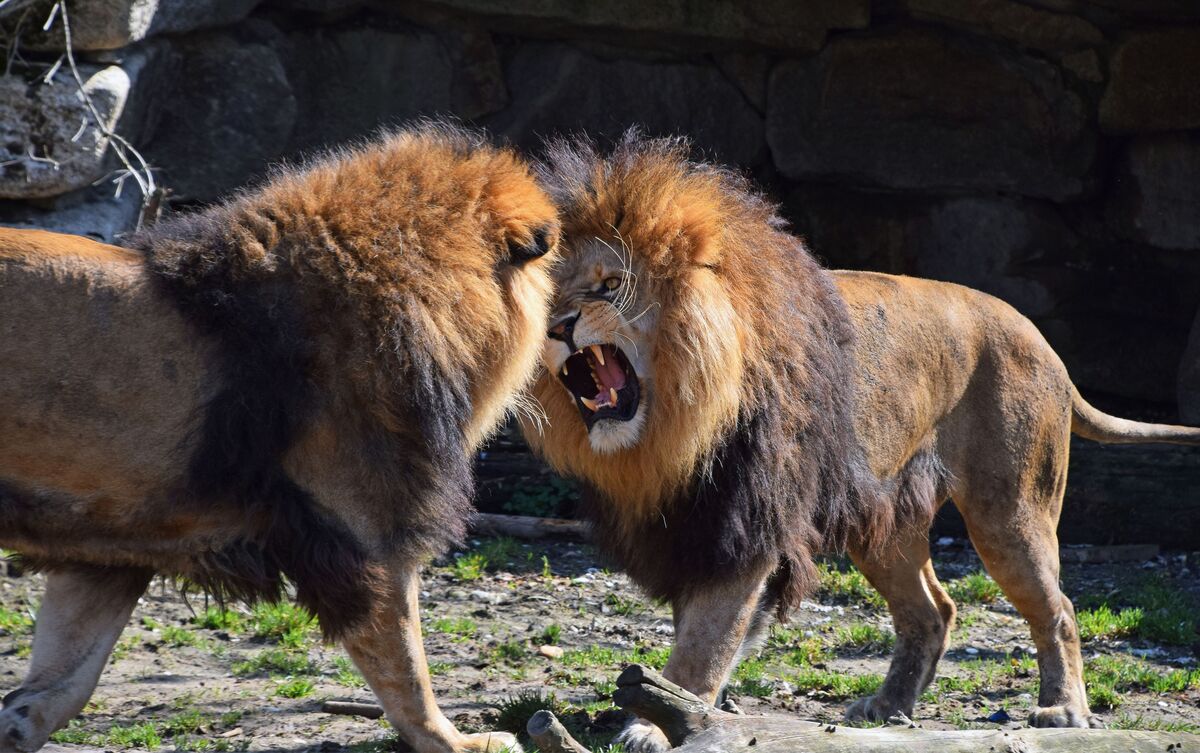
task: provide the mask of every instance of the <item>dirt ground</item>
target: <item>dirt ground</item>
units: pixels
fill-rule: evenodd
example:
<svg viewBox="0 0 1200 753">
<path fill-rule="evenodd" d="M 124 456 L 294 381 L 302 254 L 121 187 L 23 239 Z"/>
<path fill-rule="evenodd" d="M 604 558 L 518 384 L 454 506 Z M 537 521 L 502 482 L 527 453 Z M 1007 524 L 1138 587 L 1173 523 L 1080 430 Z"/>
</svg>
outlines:
<svg viewBox="0 0 1200 753">
<path fill-rule="evenodd" d="M 605 571 L 589 547 L 572 543 L 526 544 L 507 539 L 483 539 L 428 568 L 424 581 L 423 618 L 436 692 L 447 714 L 462 728 L 519 727 L 534 709 L 552 705 L 589 744 L 601 749 L 622 723 L 609 698 L 620 669 L 632 659 L 660 667 L 673 637 L 668 609 L 646 602 L 622 574 Z M 156 581 L 140 603 L 86 711 L 54 740 L 117 749 L 379 751 L 401 749 L 385 722 L 321 713 L 323 700 L 373 700 L 339 648 L 322 645 L 306 616 L 291 607 L 219 610 L 196 594 L 185 600 L 173 587 Z M 1064 589 L 1080 609 L 1093 707 L 1110 726 L 1200 731 L 1200 671 L 1197 660 L 1200 553 L 1169 552 L 1145 562 L 1064 565 Z M 739 668 L 729 695 L 743 711 L 839 722 L 849 700 L 872 689 L 886 670 L 893 636 L 888 615 L 860 575 L 837 563 L 824 565 L 824 588 L 784 627 L 777 627 L 762 652 Z M 935 545 L 935 565 L 960 604 L 960 623 L 936 682 L 920 701 L 914 718 L 928 728 L 1021 725 L 1036 697 L 1037 671 L 1027 626 L 986 577 L 967 543 L 944 538 Z M 29 655 L 33 614 L 44 586 L 42 576 L 10 574 L 0 581 L 0 663 L 4 693 L 17 686 Z M 541 654 L 542 645 L 564 650 L 557 658 Z"/>
</svg>

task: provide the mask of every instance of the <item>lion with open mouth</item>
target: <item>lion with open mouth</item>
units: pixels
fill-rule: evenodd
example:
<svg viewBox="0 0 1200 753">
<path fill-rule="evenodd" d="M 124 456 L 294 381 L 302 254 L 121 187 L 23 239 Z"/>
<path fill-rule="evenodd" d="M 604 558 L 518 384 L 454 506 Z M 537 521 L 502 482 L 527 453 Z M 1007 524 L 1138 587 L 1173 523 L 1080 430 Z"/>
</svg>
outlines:
<svg viewBox="0 0 1200 753">
<path fill-rule="evenodd" d="M 876 720 L 911 711 L 921 691 L 931 682 L 954 625 L 955 608 L 929 563 L 928 530 L 935 510 L 953 496 L 986 567 L 1031 626 L 1038 653 L 1042 689 L 1030 722 L 1038 726 L 1086 726 L 1098 723 L 1088 709 L 1073 607 L 1059 589 L 1056 527 L 1065 483 L 1070 433 L 1108 442 L 1170 441 L 1200 443 L 1200 429 L 1142 424 L 1110 417 L 1087 405 L 1072 385 L 1061 362 L 1030 322 L 998 299 L 956 285 L 879 274 L 825 271 L 743 177 L 690 159 L 683 141 L 642 138 L 631 132 L 606 157 L 585 141 L 551 143 L 542 174 L 564 217 L 563 259 L 555 271 L 558 288 L 534 394 L 549 420 L 545 428 L 526 422 L 526 437 L 556 470 L 584 481 L 586 507 L 601 545 L 652 596 L 672 603 L 677 639 L 664 674 L 711 703 L 776 613 L 784 616 L 813 583 L 813 554 L 845 550 L 887 600 L 899 639 L 893 663 L 880 692 L 851 706 L 848 716 Z M 622 734 L 628 750 L 663 748 L 667 741 L 651 725 L 637 721 Z"/>
</svg>

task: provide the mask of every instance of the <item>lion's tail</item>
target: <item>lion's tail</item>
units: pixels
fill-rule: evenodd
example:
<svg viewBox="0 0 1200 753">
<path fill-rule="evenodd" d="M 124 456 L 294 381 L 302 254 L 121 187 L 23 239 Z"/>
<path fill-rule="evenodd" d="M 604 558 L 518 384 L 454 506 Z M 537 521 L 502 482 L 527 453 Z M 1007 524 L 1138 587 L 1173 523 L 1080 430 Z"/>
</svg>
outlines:
<svg viewBox="0 0 1200 753">
<path fill-rule="evenodd" d="M 1200 427 L 1146 423 L 1124 419 L 1107 414 L 1090 405 L 1072 386 L 1072 416 L 1071 431 L 1084 438 L 1104 443 L 1118 444 L 1123 443 L 1127 444 L 1161 442 L 1179 444 L 1200 445 Z"/>
</svg>

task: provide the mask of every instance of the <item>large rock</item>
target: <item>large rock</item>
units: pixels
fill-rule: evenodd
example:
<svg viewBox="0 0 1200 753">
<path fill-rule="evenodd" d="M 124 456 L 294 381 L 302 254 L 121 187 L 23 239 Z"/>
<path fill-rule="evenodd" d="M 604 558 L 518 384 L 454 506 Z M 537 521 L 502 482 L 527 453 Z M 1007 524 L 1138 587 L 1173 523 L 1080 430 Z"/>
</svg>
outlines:
<svg viewBox="0 0 1200 753">
<path fill-rule="evenodd" d="M 822 47 L 828 30 L 866 27 L 870 16 L 869 0 L 606 0 L 602 2 L 564 2 L 560 0 L 428 0 L 418 5 L 487 18 L 489 22 L 507 30 L 522 33 L 555 34 L 587 32 L 594 36 L 623 44 L 645 42 L 658 46 L 671 41 L 686 43 L 690 49 L 725 49 L 741 47 L 763 47 L 796 52 L 814 52 Z"/>
<path fill-rule="evenodd" d="M 1096 46 L 1104 42 L 1104 36 L 1098 28 L 1089 22 L 1076 16 L 1051 12 L 1031 7 L 1013 0 L 905 0 L 905 6 L 910 15 L 918 19 L 951 25 L 991 36 L 998 36 L 1032 48 L 1049 51 L 1072 51 Z"/>
<path fill-rule="evenodd" d="M 1110 62 L 1109 82 L 1100 104 L 1100 123 L 1102 128 L 1119 132 L 1177 130 L 1200 127 L 1200 46 L 1200 27 L 1137 32 L 1120 44 Z"/>
<path fill-rule="evenodd" d="M 1192 326 L 1187 345 L 1180 363 L 1178 374 L 1177 394 L 1180 415 L 1183 421 L 1193 425 L 1200 425 L 1200 310 Z"/>
<path fill-rule="evenodd" d="M 758 159 L 764 148 L 762 120 L 732 83 L 713 67 L 682 63 L 653 63 L 624 60 L 602 60 L 568 46 L 556 44 L 526 44 L 516 51 L 506 70 L 512 104 L 488 125 L 526 148 L 536 149 L 545 135 L 585 132 L 604 141 L 616 137 L 634 123 L 651 135 L 687 134 L 705 152 L 724 162 L 748 166 Z"/>
<path fill-rule="evenodd" d="M 978 197 L 926 200 L 857 193 L 812 187 L 793 192 L 783 207 L 819 258 L 833 265 L 909 274 L 961 284 L 998 296 L 1032 318 L 1050 314 L 1056 298 L 1040 274 L 1040 262 L 1048 249 L 1060 253 L 1077 245 L 1079 241 L 1052 209 L 1038 202 L 1005 198 Z"/>
<path fill-rule="evenodd" d="M 161 34 L 173 34 L 229 24 L 244 18 L 260 0 L 71 0 L 68 6 L 73 49 L 79 50 L 113 50 Z M 61 18 L 46 32 L 39 31 L 41 20 L 47 18 L 55 0 L 38 0 L 31 9 L 30 16 L 39 20 L 32 31 L 24 31 L 20 43 L 27 49 L 65 49 Z"/>
<path fill-rule="evenodd" d="M 163 169 L 162 180 L 177 200 L 212 201 L 262 173 L 272 161 L 282 156 L 292 135 L 298 108 L 281 61 L 270 41 L 270 29 L 261 24 L 245 32 L 205 34 L 186 38 L 178 45 L 179 71 L 176 84 L 164 98 L 162 121 L 146 150 L 153 164 Z"/>
<path fill-rule="evenodd" d="M 1081 0 L 1080 4 L 1112 11 L 1132 19 L 1144 19 L 1166 21 L 1195 20 L 1200 18 L 1200 4 L 1192 0 Z"/>
<path fill-rule="evenodd" d="M 883 36 L 839 37 L 812 59 L 783 62 L 773 71 L 768 94 L 767 139 L 780 171 L 792 179 L 833 179 L 892 188 L 926 190 L 957 189 L 1000 190 L 1061 200 L 1079 196 L 1090 188 L 1088 177 L 1095 154 L 1095 139 L 1088 127 L 1087 111 L 1079 96 L 1064 86 L 1060 71 L 1046 63 L 977 41 L 945 37 L 927 30 L 905 30 Z"/>
<path fill-rule="evenodd" d="M 288 77 L 297 98 L 297 122 L 290 149 L 306 151 L 365 137 L 380 127 L 398 125 L 417 116 L 447 114 L 477 115 L 503 105 L 504 91 L 486 88 L 490 85 L 502 87 L 502 74 L 490 42 L 465 35 L 444 35 L 408 29 L 351 27 L 301 31 L 289 36 L 284 59 Z"/>
<path fill-rule="evenodd" d="M 135 230 L 142 206 L 142 196 L 130 181 L 117 193 L 114 185 L 107 183 L 63 195 L 50 200 L 35 203 L 12 201 L 0 201 L 0 224 L 18 227 L 34 228 L 87 236 L 105 242 L 113 242 L 118 236 Z"/>
<path fill-rule="evenodd" d="M 1182 250 L 1200 250 L 1200 133 L 1167 134 L 1134 139 L 1128 144 L 1113 185 L 1113 194 L 1109 204 L 1109 216 L 1121 236 L 1163 248 Z"/>
<path fill-rule="evenodd" d="M 86 187 L 104 175 L 111 166 L 109 132 L 115 131 L 135 143 L 146 129 L 147 105 L 151 99 L 150 83 L 158 78 L 150 71 L 149 61 L 156 56 L 143 50 L 126 52 L 119 64 L 106 66 L 80 65 L 84 91 L 100 118 L 99 126 L 70 72 L 61 68 L 49 85 L 40 78 L 29 81 L 19 75 L 0 76 L 0 198 L 33 198 L 54 196 Z"/>
</svg>

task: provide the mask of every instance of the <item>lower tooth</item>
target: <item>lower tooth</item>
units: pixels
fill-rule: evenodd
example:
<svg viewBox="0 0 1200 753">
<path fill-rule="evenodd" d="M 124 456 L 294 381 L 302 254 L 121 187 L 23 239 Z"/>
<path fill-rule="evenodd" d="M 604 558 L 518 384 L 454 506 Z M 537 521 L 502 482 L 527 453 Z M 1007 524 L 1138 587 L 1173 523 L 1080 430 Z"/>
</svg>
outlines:
<svg viewBox="0 0 1200 753">
<path fill-rule="evenodd" d="M 583 404 L 593 412 L 597 411 L 599 407 L 595 401 L 585 397 L 580 399 Z"/>
<path fill-rule="evenodd" d="M 610 387 L 609 391 L 610 403 L 611 405 L 616 406 L 618 401 L 617 393 L 615 389 Z"/>
</svg>

